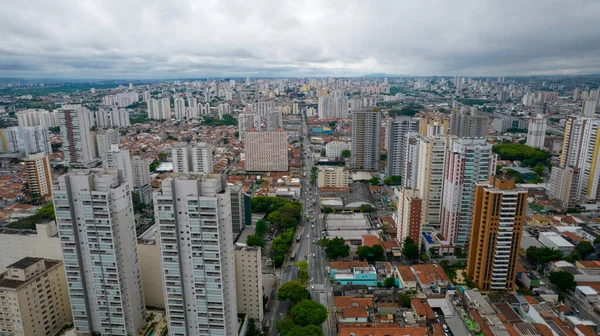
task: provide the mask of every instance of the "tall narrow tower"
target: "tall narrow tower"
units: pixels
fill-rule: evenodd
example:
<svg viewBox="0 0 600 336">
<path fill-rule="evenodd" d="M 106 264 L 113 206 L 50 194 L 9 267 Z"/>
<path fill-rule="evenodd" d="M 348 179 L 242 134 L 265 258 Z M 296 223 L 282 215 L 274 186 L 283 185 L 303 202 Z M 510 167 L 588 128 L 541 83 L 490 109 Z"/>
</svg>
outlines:
<svg viewBox="0 0 600 336">
<path fill-rule="evenodd" d="M 352 169 L 359 170 L 367 170 L 378 171 L 380 167 L 380 145 L 381 123 L 381 113 L 379 110 L 367 109 L 368 110 L 352 111 L 352 144 L 351 163 Z"/>
<path fill-rule="evenodd" d="M 161 251 L 161 262 L 169 331 L 171 336 L 198 335 L 236 335 L 238 330 L 237 315 L 236 286 L 230 190 L 226 186 L 225 176 L 218 174 L 197 175 L 193 174 L 175 174 L 162 181 L 162 187 L 154 195 L 154 206 L 159 232 Z"/>
<path fill-rule="evenodd" d="M 87 168 L 95 166 L 98 161 L 93 154 L 92 142 L 90 136 L 90 130 L 92 126 L 92 122 L 90 118 L 90 111 L 86 108 L 79 105 L 64 105 L 59 111 L 59 124 L 61 132 L 62 143 L 65 161 L 71 166 L 77 168 Z"/>
<path fill-rule="evenodd" d="M 470 246 L 467 267 L 467 274 L 476 283 L 478 288 L 484 291 L 497 290 L 513 290 L 515 285 L 516 273 L 515 269 L 518 262 L 518 257 L 526 208 L 527 190 L 515 188 L 515 181 L 511 177 L 497 176 L 491 178 L 490 182 L 478 183 L 476 189 L 472 231 L 470 237 Z"/>
<path fill-rule="evenodd" d="M 137 248 L 133 205 L 129 185 L 120 179 L 117 172 L 100 169 L 75 171 L 60 177 L 58 186 L 53 191 L 54 206 L 64 262 L 74 323 L 78 334 L 127 335 L 137 335 L 144 323 L 145 308 Z"/>
</svg>

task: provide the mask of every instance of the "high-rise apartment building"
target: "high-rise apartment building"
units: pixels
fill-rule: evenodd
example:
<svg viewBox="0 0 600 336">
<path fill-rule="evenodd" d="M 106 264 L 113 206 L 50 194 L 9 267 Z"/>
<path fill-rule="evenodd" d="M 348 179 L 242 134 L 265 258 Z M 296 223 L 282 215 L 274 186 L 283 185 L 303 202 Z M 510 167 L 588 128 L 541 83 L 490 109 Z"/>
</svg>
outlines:
<svg viewBox="0 0 600 336">
<path fill-rule="evenodd" d="M 387 132 L 387 143 L 388 155 L 386 169 L 386 176 L 401 176 L 403 185 L 407 185 L 408 180 L 409 178 L 407 170 L 411 166 L 408 150 L 410 138 L 413 143 L 416 136 L 413 132 L 418 132 L 419 128 L 419 120 L 413 119 L 410 117 L 398 117 L 389 121 L 386 132 Z M 412 164 L 416 167 L 416 162 Z M 407 135 L 412 132 L 411 136 Z"/>
<path fill-rule="evenodd" d="M 26 127 L 16 126 L 14 127 L 9 127 L 4 129 L 0 129 L 0 153 L 20 153 L 21 156 L 26 156 L 33 153 L 44 153 L 48 155 L 52 154 L 52 150 L 50 142 L 50 137 L 48 129 L 46 126 L 40 126 Z"/>
<path fill-rule="evenodd" d="M 130 125 L 129 112 L 124 108 L 114 107 L 110 108 L 106 107 L 107 108 L 100 107 L 96 113 L 96 124 L 98 128 L 118 128 L 129 127 Z"/>
<path fill-rule="evenodd" d="M 243 113 L 238 115 L 238 121 L 239 135 L 241 142 L 245 141 L 245 137 L 246 133 L 252 129 L 260 129 L 261 119 L 259 115 L 251 113 Z"/>
<path fill-rule="evenodd" d="M 580 168 L 568 167 L 554 166 L 552 169 L 549 182 L 549 187 L 548 196 L 557 200 L 565 207 L 575 207 L 579 201 L 578 186 L 579 188 Z"/>
<path fill-rule="evenodd" d="M 60 260 L 62 257 L 57 228 L 55 221 L 49 221 L 41 223 L 36 223 L 34 231 L 27 231 L 6 228 L 0 229 L 0 269 L 4 269 L 9 265 L 17 261 L 26 257 L 35 257 Z"/>
<path fill-rule="evenodd" d="M 424 222 L 433 227 L 439 229 L 441 221 L 442 204 L 446 155 L 449 148 L 449 140 L 447 136 L 422 136 L 420 141 L 419 160 L 419 170 L 417 184 L 417 188 L 420 193 L 420 197 L 423 201 L 422 207 L 423 211 Z"/>
<path fill-rule="evenodd" d="M 586 99 L 588 100 L 584 100 L 582 108 L 582 116 L 587 117 L 594 117 L 596 112 L 595 112 L 597 104 L 597 99 Z"/>
<path fill-rule="evenodd" d="M 229 103 L 222 103 L 217 106 L 217 111 L 219 119 L 223 119 L 224 115 L 228 115 L 231 114 L 231 111 Z"/>
<path fill-rule="evenodd" d="M 173 336 L 196 335 L 236 335 L 238 330 L 234 251 L 232 227 L 230 190 L 226 187 L 225 177 L 219 174 L 194 175 L 184 174 L 175 174 L 162 181 L 162 188 L 154 193 L 154 208 L 158 226 L 161 251 L 161 262 L 169 333 Z"/>
<path fill-rule="evenodd" d="M 381 123 L 381 111 L 372 109 L 365 109 L 358 111 L 352 111 L 352 138 L 351 163 L 352 169 L 359 170 L 369 170 L 378 171 L 380 166 L 380 145 Z"/>
<path fill-rule="evenodd" d="M 178 120 L 182 120 L 185 115 L 185 107 L 186 109 L 185 99 L 182 97 L 175 97 L 174 100 L 174 111 L 175 119 Z"/>
<path fill-rule="evenodd" d="M 6 272 L 0 274 L 0 334 L 4 335 L 25 336 L 40 336 L 55 335 L 65 326 L 70 323 L 72 319 L 64 268 L 62 261 L 30 257 L 26 257 L 8 266 Z"/>
<path fill-rule="evenodd" d="M 102 165 L 105 170 L 117 170 L 120 180 L 128 184 L 130 190 L 133 191 L 134 189 L 134 178 L 132 170 L 131 160 L 130 156 L 129 149 L 122 149 L 117 145 L 111 145 L 109 151 L 105 153 L 102 157 Z"/>
<path fill-rule="evenodd" d="M 487 130 L 488 118 L 487 116 L 477 112 L 475 107 L 467 108 L 463 106 L 460 110 L 456 110 L 452 112 L 450 123 L 449 134 L 461 137 L 468 137 L 472 138 L 485 137 L 487 136 Z"/>
<path fill-rule="evenodd" d="M 52 195 L 52 176 L 48 157 L 43 153 L 39 153 L 35 154 L 31 154 L 24 159 L 26 174 L 27 172 L 27 186 L 30 194 L 35 195 L 42 201 L 49 199 Z"/>
<path fill-rule="evenodd" d="M 282 118 L 282 112 L 277 109 L 273 109 L 267 113 L 267 131 L 274 131 L 283 127 Z"/>
<path fill-rule="evenodd" d="M 234 237 L 241 233 L 245 226 L 245 203 L 243 189 L 243 184 L 238 184 L 236 185 L 231 185 L 229 186 L 231 198 L 232 225 L 232 230 Z"/>
<path fill-rule="evenodd" d="M 98 156 L 102 159 L 103 155 L 109 151 L 112 145 L 120 145 L 120 140 L 119 131 L 112 129 L 106 129 L 108 130 L 103 130 L 95 132 L 93 135 L 95 138 L 95 143 L 97 151 Z"/>
<path fill-rule="evenodd" d="M 58 127 L 58 116 L 57 112 L 50 112 L 46 110 L 42 109 L 29 109 L 27 110 L 18 111 L 16 114 L 18 121 L 18 126 L 24 127 L 43 126 L 47 128 L 50 127 Z"/>
<path fill-rule="evenodd" d="M 262 322 L 264 317 L 263 300 L 262 269 L 261 248 L 256 246 L 236 246 L 234 251 L 235 259 L 236 288 L 237 308 L 238 313 L 243 313 L 247 314 L 249 318 L 253 318 L 259 326 Z"/>
<path fill-rule="evenodd" d="M 93 146 L 90 131 L 92 124 L 90 118 L 90 111 L 86 108 L 79 105 L 64 105 L 59 111 L 59 123 L 61 132 L 62 146 L 65 161 L 71 166 L 77 168 L 87 168 L 95 166 L 98 161 L 93 155 Z"/>
<path fill-rule="evenodd" d="M 288 171 L 288 151 L 287 132 L 280 130 L 272 132 L 266 131 L 251 131 L 246 133 L 245 150 L 246 159 L 245 166 L 246 171 Z"/>
<path fill-rule="evenodd" d="M 191 145 L 184 142 L 180 142 L 173 147 L 172 150 L 173 171 L 176 172 L 186 173 L 190 172 L 199 173 L 212 173 L 213 167 L 213 145 L 205 142 L 201 142 Z"/>
<path fill-rule="evenodd" d="M 398 207 L 396 212 L 394 215 L 397 226 L 397 239 L 400 245 L 402 246 L 406 238 L 411 238 L 416 245 L 420 247 L 421 228 L 423 221 L 422 214 L 423 216 L 422 207 L 423 203 L 418 190 L 404 187 L 396 189 L 395 193 L 398 198 Z"/>
<path fill-rule="evenodd" d="M 487 143 L 487 139 L 477 138 L 451 138 L 449 149 L 446 157 L 442 204 L 441 232 L 443 237 L 450 245 L 463 246 L 468 246 L 471 228 L 473 207 L 476 182 L 489 181 L 490 176 L 495 174 L 497 156 L 492 151 L 492 145 Z"/>
<path fill-rule="evenodd" d="M 504 290 L 513 291 L 515 287 L 516 273 L 516 267 L 518 263 L 520 245 L 526 208 L 527 193 L 525 189 L 515 189 L 515 182 L 511 177 L 497 176 L 491 178 L 490 182 L 482 182 L 477 184 L 475 197 L 472 230 L 470 236 L 470 246 L 467 267 L 467 274 L 481 291 Z"/>
<path fill-rule="evenodd" d="M 147 204 L 152 204 L 152 181 L 150 171 L 150 166 L 151 160 L 147 158 L 143 158 L 139 156 L 133 156 L 131 159 L 132 172 L 133 176 L 133 184 L 134 190 L 138 195 L 140 202 Z"/>
<path fill-rule="evenodd" d="M 569 181 L 571 178 L 564 178 L 556 175 L 563 172 L 568 172 L 567 168 L 572 168 L 578 171 L 577 186 L 575 192 L 576 195 L 574 199 L 583 202 L 600 199 L 600 164 L 597 159 L 600 154 L 600 135 L 598 132 L 600 125 L 600 118 L 570 117 L 566 119 L 564 139 L 559 164 L 560 170 L 552 171 L 551 179 L 556 180 Z"/>
<path fill-rule="evenodd" d="M 538 148 L 543 148 L 545 139 L 547 125 L 547 121 L 544 115 L 538 114 L 534 117 L 530 118 L 528 126 L 528 130 L 526 142 L 527 146 Z"/>
<path fill-rule="evenodd" d="M 74 323 L 77 333 L 84 334 L 123 335 L 136 335 L 144 324 L 145 307 L 136 242 L 136 235 L 132 197 L 128 184 L 121 180 L 117 172 L 100 169 L 74 171 L 60 177 L 58 186 L 53 190 L 54 206 L 61 244 Z"/>
</svg>

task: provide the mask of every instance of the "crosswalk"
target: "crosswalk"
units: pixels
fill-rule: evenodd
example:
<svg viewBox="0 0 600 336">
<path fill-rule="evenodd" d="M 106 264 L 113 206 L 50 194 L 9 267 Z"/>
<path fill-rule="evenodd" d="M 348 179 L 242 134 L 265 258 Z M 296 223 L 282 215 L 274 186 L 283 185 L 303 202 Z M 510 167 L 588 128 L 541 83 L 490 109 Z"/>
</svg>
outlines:
<svg viewBox="0 0 600 336">
<path fill-rule="evenodd" d="M 311 285 L 311 290 L 314 291 L 320 291 L 324 290 L 324 284 L 314 284 L 316 285 Z"/>
</svg>

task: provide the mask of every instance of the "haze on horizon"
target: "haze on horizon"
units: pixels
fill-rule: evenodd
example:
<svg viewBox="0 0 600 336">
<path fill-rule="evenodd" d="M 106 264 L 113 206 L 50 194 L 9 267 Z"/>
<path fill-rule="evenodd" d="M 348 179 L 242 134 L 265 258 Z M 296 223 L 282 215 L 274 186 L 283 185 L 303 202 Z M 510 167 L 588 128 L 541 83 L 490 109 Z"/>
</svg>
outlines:
<svg viewBox="0 0 600 336">
<path fill-rule="evenodd" d="M 371 73 L 422 75 L 506 76 L 515 75 L 574 75 L 600 73 L 600 26 L 596 23 L 600 13 L 599 1 L 460 1 L 431 0 L 427 1 L 226 1 L 160 0 L 152 1 L 92 0 L 22 1 L 0 0 L 0 77 L 35 78 L 188 78 L 234 76 L 359 76 Z"/>
</svg>

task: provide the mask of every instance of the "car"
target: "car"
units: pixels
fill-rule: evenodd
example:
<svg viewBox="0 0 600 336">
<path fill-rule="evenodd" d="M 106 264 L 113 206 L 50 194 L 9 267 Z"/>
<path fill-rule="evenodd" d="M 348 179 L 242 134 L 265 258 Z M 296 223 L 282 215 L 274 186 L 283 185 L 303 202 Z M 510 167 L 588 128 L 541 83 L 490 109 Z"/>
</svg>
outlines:
<svg viewBox="0 0 600 336">
<path fill-rule="evenodd" d="M 449 331 L 448 330 L 448 328 L 446 324 L 443 324 L 442 326 L 445 332 Z"/>
<path fill-rule="evenodd" d="M 316 256 L 315 252 L 314 254 L 313 252 L 312 257 L 315 258 Z"/>
<path fill-rule="evenodd" d="M 316 241 L 314 238 L 312 242 L 314 244 Z"/>
<path fill-rule="evenodd" d="M 314 224 L 313 225 L 312 223 L 311 228 L 314 228 Z"/>
<path fill-rule="evenodd" d="M 307 233 L 306 238 L 310 238 L 310 235 L 308 234 Z"/>
<path fill-rule="evenodd" d="M 311 287 L 311 290 L 314 290 L 315 286 L 313 284 Z"/>
</svg>

